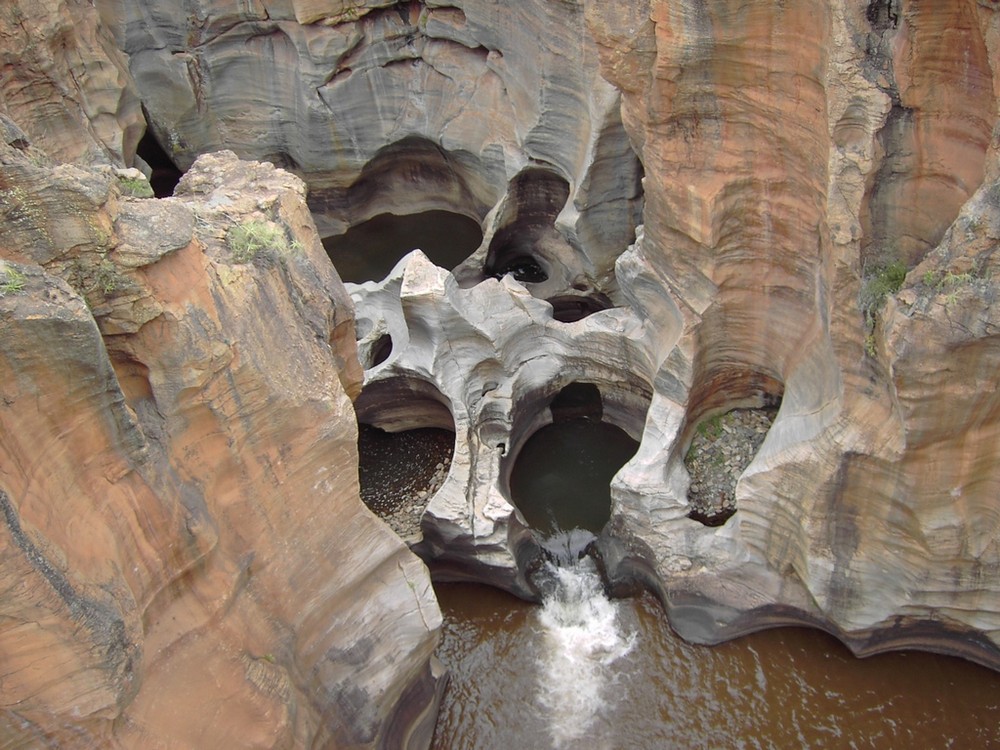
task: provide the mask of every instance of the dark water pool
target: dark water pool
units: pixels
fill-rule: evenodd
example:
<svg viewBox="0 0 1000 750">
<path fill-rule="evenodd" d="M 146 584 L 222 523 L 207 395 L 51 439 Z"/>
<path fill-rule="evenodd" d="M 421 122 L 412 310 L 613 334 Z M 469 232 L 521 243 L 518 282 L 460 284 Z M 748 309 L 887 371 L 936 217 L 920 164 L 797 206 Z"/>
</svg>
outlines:
<svg viewBox="0 0 1000 750">
<path fill-rule="evenodd" d="M 618 427 L 601 421 L 585 418 L 571 418 L 542 427 L 527 440 L 515 459 L 510 478 L 511 499 L 530 526 L 547 536 L 559 529 L 583 529 L 598 534 L 610 517 L 610 482 L 619 469 L 635 454 L 639 444 Z"/>
<path fill-rule="evenodd" d="M 383 280 L 400 259 L 414 249 L 420 248 L 435 265 L 450 270 L 469 257 L 482 241 L 482 231 L 478 222 L 466 216 L 443 210 L 436 210 L 406 215 L 382 214 L 351 228 L 344 234 L 326 238 L 322 244 L 344 282 L 357 283 Z"/>
</svg>

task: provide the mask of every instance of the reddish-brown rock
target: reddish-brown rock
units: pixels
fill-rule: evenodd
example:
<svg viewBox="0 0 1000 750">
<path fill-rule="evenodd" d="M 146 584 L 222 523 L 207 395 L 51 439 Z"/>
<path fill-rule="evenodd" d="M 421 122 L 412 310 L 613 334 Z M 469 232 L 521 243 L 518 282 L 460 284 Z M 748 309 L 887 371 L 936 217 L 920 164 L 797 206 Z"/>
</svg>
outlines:
<svg viewBox="0 0 1000 750">
<path fill-rule="evenodd" d="M 638 0 L 622 3 L 370 2 L 136 3 L 48 3 L 2 11 L 7 59 L 0 152 L 0 253 L 4 266 L 0 480 L 6 537 L 0 552 L 5 582 L 3 660 L 33 668 L 1 673 L 9 742 L 181 747 L 196 744 L 365 746 L 425 742 L 434 689 L 430 657 L 438 616 L 423 567 L 357 503 L 352 396 L 369 421 L 456 427 L 456 455 L 441 491 L 428 501 L 419 548 L 442 576 L 483 579 L 525 593 L 523 559 L 531 536 L 505 494 L 510 465 L 562 387 L 578 380 L 598 387 L 606 416 L 641 440 L 639 451 L 614 480 L 612 518 L 599 543 L 612 579 L 637 575 L 662 595 L 676 630 L 707 643 L 773 624 L 810 623 L 838 634 L 859 653 L 917 645 L 1000 665 L 997 355 L 999 12 L 993 2 Z M 320 231 L 332 235 L 384 211 L 448 210 L 482 222 L 483 244 L 450 274 L 415 253 L 383 282 L 351 287 L 355 309 L 320 250 L 301 182 L 287 173 L 209 153 L 225 148 L 285 165 L 307 180 Z M 700 421 L 725 410 L 782 402 L 769 435 L 735 487 L 735 515 L 718 527 L 692 519 L 685 455 Z M 89 168 L 93 159 L 127 167 L 136 135 L 134 88 L 110 39 L 124 50 L 162 144 L 187 174 L 174 197 L 153 203 L 128 198 L 130 174 Z M 232 228 L 249 220 L 272 238 L 254 259 L 232 257 Z M 512 270 L 527 255 L 548 277 L 516 282 Z M 896 260 L 909 275 L 896 293 L 884 285 Z M 356 360 L 355 308 L 365 371 Z M 373 362 L 389 336 L 391 355 Z"/>
<path fill-rule="evenodd" d="M 5 112 L 30 134 L 36 146 L 56 160 L 85 163 L 130 164 L 144 127 L 139 96 L 128 70 L 126 58 L 117 45 L 113 28 L 105 24 L 113 19 L 102 15 L 95 3 L 76 0 L 42 0 L 31 2 L 14 1 L 3 4 L 0 14 L 0 111 Z M 102 1 L 96 4 L 103 9 L 108 5 Z"/>
<path fill-rule="evenodd" d="M 425 744 L 437 698 L 431 656 L 440 619 L 425 568 L 358 498 L 356 430 L 350 398 L 359 385 L 350 302 L 320 247 L 299 180 L 268 165 L 242 163 L 232 154 L 206 158 L 188 174 L 175 199 L 157 201 L 126 198 L 114 173 L 71 167 L 40 169 L 8 147 L 6 221 L 0 242 L 8 259 L 0 270 L 2 401 L 0 408 L 0 484 L 3 519 L 0 657 L 3 698 L 0 731 L 7 746 L 30 746 L 48 739 L 63 747 L 352 746 Z M 227 236 L 249 221 L 276 231 L 253 260 L 241 262 Z"/>
</svg>

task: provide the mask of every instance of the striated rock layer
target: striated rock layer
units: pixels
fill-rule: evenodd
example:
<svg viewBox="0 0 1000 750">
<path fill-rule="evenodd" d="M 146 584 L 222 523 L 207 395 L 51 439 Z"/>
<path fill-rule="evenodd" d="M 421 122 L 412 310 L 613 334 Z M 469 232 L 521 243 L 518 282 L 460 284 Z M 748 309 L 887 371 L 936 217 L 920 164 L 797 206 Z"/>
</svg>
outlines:
<svg viewBox="0 0 1000 750">
<path fill-rule="evenodd" d="M 871 3 L 866 10 L 850 3 L 794 2 L 778 8 L 721 3 L 649 3 L 649 24 L 631 26 L 602 6 L 588 8 L 607 76 L 624 89 L 623 117 L 648 173 L 674 177 L 646 185 L 645 234 L 637 250 L 650 268 L 667 277 L 684 329 L 668 357 L 669 388 L 659 388 L 651 409 L 641 456 L 618 477 L 622 493 L 615 524 L 637 539 L 638 556 L 666 590 L 676 629 L 707 643 L 770 624 L 806 621 L 835 632 L 859 652 L 906 646 L 936 648 L 997 665 L 997 599 L 983 590 L 983 574 L 1000 564 L 996 543 L 981 543 L 982 513 L 996 514 L 996 443 L 990 437 L 995 415 L 992 390 L 943 373 L 988 370 L 996 349 L 995 329 L 985 320 L 970 329 L 969 361 L 941 362 L 942 345 L 913 332 L 907 359 L 882 346 L 885 327 L 867 334 L 860 304 L 884 265 L 894 260 L 910 266 L 940 239 L 997 155 L 987 144 L 996 119 L 995 75 L 985 50 L 996 34 L 996 12 L 980 3 L 955 3 L 942 13 L 915 3 Z M 688 483 L 678 459 L 691 429 L 702 416 L 780 393 L 783 405 L 767 439 L 737 486 L 737 513 L 719 529 L 697 529 L 681 513 L 685 502 L 669 489 Z M 916 359 L 942 373 L 939 395 L 922 415 L 907 404 Z M 995 243 L 955 248 L 969 262 L 974 251 L 984 295 Z M 956 431 L 948 440 L 921 446 L 916 422 L 940 421 Z M 927 458 L 950 463 L 945 446 L 955 439 L 951 459 L 977 468 L 931 471 Z M 949 416 L 953 386 L 976 406 Z M 905 126 L 892 117 L 893 107 L 905 107 L 911 116 Z M 938 40 L 942 34 L 962 38 L 945 52 Z M 941 308 L 941 325 L 949 330 L 957 321 Z M 984 228 L 989 220 L 969 203 Z"/>
<path fill-rule="evenodd" d="M 469 285 L 470 274 L 430 276 L 420 256 L 410 257 L 387 281 L 355 289 L 364 352 L 389 335 L 394 354 L 368 372 L 362 418 L 403 427 L 435 420 L 443 403 L 458 433 L 452 474 L 426 510 L 422 552 L 436 563 L 439 575 L 482 577 L 524 593 L 525 533 L 505 493 L 510 459 L 529 434 L 551 418 L 545 407 L 565 384 L 580 380 L 598 385 L 614 422 L 642 426 L 640 451 L 614 482 L 613 519 L 598 545 L 612 580 L 640 577 L 664 596 L 674 627 L 693 640 L 712 642 L 781 623 L 809 623 L 836 633 L 860 653 L 909 646 L 938 649 L 996 665 L 997 599 L 985 583 L 1000 564 L 991 531 L 997 511 L 992 307 L 996 152 L 990 145 L 997 104 L 993 69 L 997 18 L 990 6 L 969 2 L 940 13 L 910 4 L 786 3 L 781 5 L 664 3 L 586 4 L 587 40 L 598 48 L 602 75 L 622 92 L 622 122 L 644 166 L 644 226 L 633 246 L 619 250 L 613 283 L 598 287 L 615 306 L 573 323 L 561 319 L 550 279 L 573 277 L 561 255 L 536 253 L 550 281 L 522 285 L 551 304 L 535 308 L 514 283 Z M 736 486 L 736 513 L 721 527 L 705 527 L 692 518 L 684 456 L 699 422 L 731 409 L 782 404 L 772 430 Z M 871 291 L 894 261 L 912 270 L 900 301 L 917 288 L 921 308 L 901 307 Z M 536 192 L 535 214 L 551 217 L 559 239 L 588 248 L 547 206 L 561 199 L 552 189 Z M 514 199 L 533 200 L 517 179 L 485 221 L 487 236 Z M 918 312 L 942 327 L 934 337 L 908 330 Z M 960 307 L 928 305 L 930 291 Z M 960 39 L 946 51 L 936 40 L 944 33 Z M 961 357 L 942 370 L 942 356 Z M 522 233 L 540 222 L 513 225 Z M 923 397 L 908 395 L 919 381 Z"/>
<path fill-rule="evenodd" d="M 55 158 L 84 163 L 131 164 L 144 125 L 138 92 L 128 70 L 127 60 L 116 42 L 114 28 L 107 25 L 108 17 L 95 4 L 73 0 L 40 0 L 36 2 L 7 2 L 0 9 L 0 53 L 3 71 L 0 75 L 0 107 L 31 135 L 36 146 Z"/>
<path fill-rule="evenodd" d="M 438 676 L 432 657 L 441 619 L 424 565 L 359 502 L 356 430 L 350 398 L 360 386 L 350 302 L 321 249 L 299 179 L 266 165 L 242 163 L 231 152 L 203 158 L 188 172 L 175 197 L 159 201 L 130 198 L 116 173 L 64 165 L 47 170 L 9 146 L 4 149 L 0 281 L 0 480 L 2 596 L 0 734 L 4 747 L 161 747 L 426 746 L 433 726 Z M 237 229 L 256 226 L 269 240 L 254 252 L 239 244 Z"/>
<path fill-rule="evenodd" d="M 128 746 L 184 746 L 229 732 L 244 745 L 390 746 L 426 743 L 436 678 L 430 655 L 439 618 L 423 566 L 358 502 L 354 418 L 388 430 L 438 426 L 456 432 L 454 458 L 411 543 L 439 578 L 487 581 L 531 598 L 539 541 L 510 502 L 508 479 L 521 446 L 548 421 L 565 387 L 584 382 L 597 388 L 601 417 L 641 441 L 638 452 L 613 480 L 611 520 L 594 547 L 613 585 L 653 587 L 681 635 L 708 644 L 767 626 L 804 622 L 834 632 L 859 653 L 906 647 L 932 648 L 1000 667 L 997 252 L 1000 235 L 1000 12 L 992 2 L 645 0 L 623 2 L 311 0 L 237 3 L 53 3 L 30 15 L 19 1 L 2 15 L 7 40 L 24 33 L 23 73 L 3 83 L 3 362 L 0 458 L 8 621 L 0 646 L 19 667 L 4 677 L 4 730 L 16 743 L 109 741 Z M 410 214 L 446 209 L 482 223 L 483 244 L 452 271 L 407 246 L 387 278 L 343 288 L 317 242 L 381 214 Z M 698 522 L 685 456 L 701 424 L 736 409 L 780 407 L 765 439 L 735 484 L 735 512 L 718 527 Z M 187 174 L 172 199 L 130 200 L 136 175 L 51 161 L 133 163 L 137 96 L 161 145 Z M 37 41 L 65 15 L 80 20 L 62 35 L 94 72 L 79 77 Z M 15 93 L 29 90 L 62 113 L 51 131 Z M 59 95 L 24 83 L 62 80 Z M 184 737 L 177 716 L 202 716 Z"/>
</svg>

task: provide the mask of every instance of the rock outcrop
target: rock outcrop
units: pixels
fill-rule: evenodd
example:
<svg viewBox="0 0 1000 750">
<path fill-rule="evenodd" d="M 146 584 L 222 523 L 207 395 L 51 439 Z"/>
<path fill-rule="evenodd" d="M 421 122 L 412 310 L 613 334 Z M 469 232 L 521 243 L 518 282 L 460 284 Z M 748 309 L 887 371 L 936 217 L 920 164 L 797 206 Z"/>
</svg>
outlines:
<svg viewBox="0 0 1000 750">
<path fill-rule="evenodd" d="M 129 197 L 134 174 L 66 165 L 47 169 L 8 145 L 3 152 L 3 258 L 0 270 L 0 478 L 2 595 L 0 732 L 5 746 L 120 747 L 426 746 L 433 728 L 438 676 L 431 658 L 440 619 L 425 567 L 358 499 L 357 435 L 351 402 L 360 385 L 351 304 L 320 246 L 298 177 L 224 153 L 203 158 L 189 171 L 174 198 L 156 201 Z"/>
<path fill-rule="evenodd" d="M 668 360 L 671 388 L 654 397 L 649 419 L 669 438 L 620 474 L 623 496 L 618 523 L 648 545 L 674 610 L 672 624 L 688 637 L 711 642 L 735 633 L 780 622 L 812 622 L 837 633 L 860 653 L 901 644 L 938 648 L 996 664 L 996 611 L 982 597 L 980 573 L 998 565 L 997 548 L 964 546 L 979 522 L 950 497 L 980 487 L 984 505 L 994 507 L 990 460 L 961 483 L 910 471 L 914 435 L 899 387 L 911 387 L 905 364 L 880 350 L 882 328 L 866 336 L 858 299 L 890 259 L 910 264 L 937 241 L 996 154 L 986 148 L 996 115 L 994 74 L 980 53 L 996 34 L 996 13 L 981 3 L 955 3 L 968 65 L 954 62 L 936 46 L 903 54 L 901 46 L 955 20 L 911 3 L 871 3 L 867 12 L 850 4 L 797 2 L 781 7 L 650 3 L 651 25 L 627 27 L 614 14 L 594 5 L 591 16 L 609 76 L 625 90 L 623 112 L 647 172 L 680 176 L 646 188 L 645 233 L 640 248 L 650 266 L 661 268 L 684 319 L 684 331 Z M 647 518 L 673 515 L 684 504 L 675 491 L 649 490 L 652 477 L 665 470 L 667 487 L 687 484 L 677 462 L 685 437 L 703 417 L 762 394 L 783 396 L 781 411 L 763 446 L 737 486 L 737 514 L 723 527 L 700 531 L 675 516 L 649 534 Z M 915 71 L 925 90 L 957 87 L 956 100 L 944 107 L 909 84 Z M 891 115 L 895 101 L 922 111 L 905 127 L 906 148 Z M 885 239 L 870 227 L 876 214 L 901 245 L 871 250 Z M 939 355 L 910 340 L 910 355 L 941 367 Z M 989 403 L 959 431 L 968 438 L 993 411 Z M 995 345 L 986 326 L 976 336 L 985 366 Z M 934 171 L 958 175 L 941 200 Z M 917 55 L 940 58 L 914 68 Z M 949 127 L 959 117 L 967 127 Z"/>
<path fill-rule="evenodd" d="M 69 0 L 43 0 L 29 3 L 18 0 L 0 7 L 0 51 L 3 73 L 0 77 L 0 108 L 30 135 L 34 145 L 53 159 L 83 163 L 130 164 L 145 126 L 138 93 L 128 70 L 128 63 L 116 40 L 114 18 L 101 12 L 107 4 Z"/>
<path fill-rule="evenodd" d="M 570 379 L 596 383 L 613 404 L 615 392 L 629 392 L 626 422 L 644 421 L 640 451 L 616 479 L 613 517 L 601 550 L 613 577 L 640 577 L 662 592 L 676 629 L 705 643 L 780 623 L 813 623 L 837 633 L 859 653 L 905 645 L 940 649 L 996 665 L 996 613 L 982 593 L 983 571 L 997 569 L 997 550 L 980 515 L 995 513 L 992 398 L 967 384 L 971 405 L 944 420 L 956 469 L 945 473 L 926 458 L 944 437 L 920 449 L 908 369 L 918 358 L 938 368 L 948 336 L 907 341 L 905 360 L 882 344 L 901 307 L 880 308 L 870 291 L 893 261 L 912 268 L 909 283 L 955 298 L 960 277 L 980 299 L 958 336 L 972 372 L 990 372 L 995 345 L 989 319 L 991 241 L 985 231 L 996 155 L 989 147 L 996 107 L 994 72 L 988 67 L 998 21 L 991 7 L 969 2 L 940 15 L 911 5 L 798 2 L 775 7 L 639 2 L 629 9 L 588 3 L 585 17 L 606 78 L 622 91 L 622 120 L 646 171 L 644 226 L 633 246 L 618 253 L 614 281 L 600 287 L 617 309 L 595 312 L 572 330 L 557 322 L 556 293 L 531 280 L 498 288 L 459 268 L 454 275 L 466 292 L 428 273 L 420 256 L 411 257 L 385 282 L 355 289 L 364 352 L 389 335 L 394 353 L 366 375 L 372 404 L 384 403 L 388 422 L 415 427 L 445 403 L 459 435 L 451 476 L 426 510 L 424 552 L 444 575 L 476 575 L 523 592 L 523 581 L 501 572 L 525 554 L 523 531 L 505 493 L 506 463 L 494 453 L 516 450 L 546 418 L 546 403 Z M 782 404 L 773 428 L 736 486 L 736 513 L 724 526 L 707 527 L 692 519 L 684 457 L 699 422 L 730 409 Z M 515 180 L 487 218 L 483 250 L 467 262 L 487 267 L 511 203 L 534 193 L 536 216 L 555 217 L 556 241 L 582 242 L 562 221 L 573 192 L 546 179 L 524 190 L 526 174 Z M 970 51 L 961 65 L 924 38 L 947 26 Z M 921 259 L 967 254 L 971 234 L 954 235 L 969 224 L 979 228 L 977 255 L 922 271 Z M 572 260 L 554 253 L 536 255 L 549 278 L 572 279 Z M 392 406 L 415 392 L 426 392 L 433 408 L 413 410 L 409 422 Z M 591 345 L 577 330 L 594 332 L 613 320 L 614 335 Z M 931 252 L 964 203 L 966 216 L 946 234 L 951 249 Z M 507 222 L 521 238 L 544 221 Z M 519 287 L 551 302 L 534 311 Z M 956 321 L 935 308 L 943 333 Z M 380 420 L 366 398 L 362 418 Z M 976 459 L 966 465 L 960 444 Z"/>
<path fill-rule="evenodd" d="M 88 103 L 117 70 L 117 105 L 80 109 L 52 134 L 17 108 L 7 80 L 3 181 L 6 360 L 0 485 L 9 541 L 0 559 L 25 586 L 10 593 L 15 622 L 38 623 L 68 678 L 25 690 L 23 738 L 80 729 L 125 744 L 167 737 L 192 665 L 211 663 L 214 685 L 245 689 L 223 715 L 267 717 L 234 724 L 252 745 L 294 741 L 369 746 L 405 735 L 421 743 L 436 680 L 429 659 L 438 616 L 421 566 L 357 501 L 353 418 L 390 430 L 436 426 L 456 432 L 455 456 L 411 543 L 440 578 L 481 580 L 533 597 L 525 570 L 540 546 L 510 501 L 508 479 L 521 445 L 552 418 L 551 403 L 566 385 L 588 383 L 600 391 L 602 417 L 642 442 L 613 483 L 611 519 L 596 547 L 613 584 L 641 581 L 662 596 L 674 629 L 707 644 L 768 626 L 805 622 L 835 633 L 859 653 L 904 647 L 932 648 L 1000 667 L 997 348 L 997 245 L 1000 240 L 1000 9 L 985 0 L 932 4 L 901 0 L 740 3 L 724 0 L 345 2 L 338 0 L 167 4 L 100 0 L 93 9 L 51 5 L 82 19 L 77 44 L 112 39 L 120 46 L 66 98 Z M 317 240 L 378 215 L 448 210 L 482 223 L 483 244 L 450 272 L 407 246 L 387 279 L 341 287 Z M 724 524 L 707 526 L 684 459 L 701 423 L 736 409 L 780 407 L 760 448 L 743 456 Z M 186 175 L 175 197 L 152 203 L 122 197 L 135 175 L 53 164 L 101 150 L 118 167 L 132 166 L 134 96 L 140 97 L 152 131 Z M 63 81 L 63 67 L 43 64 L 29 44 L 24 66 Z M 208 153 L 225 149 L 286 168 L 309 186 L 283 171 Z M 78 528 L 103 540 L 104 555 L 73 543 Z M 384 648 L 398 649 L 390 670 L 374 667 Z M 44 619 L 27 620 L 34 596 L 43 596 Z M 84 495 L 72 519 L 52 509 Z M 66 404 L 25 395 L 70 392 Z M 60 336 L 67 342 L 41 351 L 36 342 Z M 51 464 L 31 452 L 45 444 Z"/>
<path fill-rule="evenodd" d="M 520 231 L 523 224 L 561 227 L 547 237 L 554 267 L 572 266 L 576 284 L 612 285 L 614 259 L 632 241 L 641 205 L 641 168 L 621 125 L 618 91 L 600 77 L 595 46 L 588 43 L 583 7 L 573 3 L 398 3 L 372 0 L 358 3 L 199 3 L 195 24 L 183 8 L 148 2 L 131 3 L 121 9 L 126 51 L 154 131 L 183 169 L 199 154 L 225 146 L 247 158 L 264 159 L 295 170 L 310 186 L 310 204 L 322 234 L 336 234 L 379 213 L 446 209 L 480 220 L 499 203 L 488 234 Z M 473 283 L 484 277 L 482 258 L 463 273 Z M 502 249 L 494 245 L 490 260 Z"/>
</svg>

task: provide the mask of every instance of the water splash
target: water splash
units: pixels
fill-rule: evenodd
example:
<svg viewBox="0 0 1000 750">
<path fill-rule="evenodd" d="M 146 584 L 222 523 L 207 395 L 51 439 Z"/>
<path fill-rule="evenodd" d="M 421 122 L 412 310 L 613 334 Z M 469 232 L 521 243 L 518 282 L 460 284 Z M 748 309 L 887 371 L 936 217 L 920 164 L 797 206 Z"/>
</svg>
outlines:
<svg viewBox="0 0 1000 750">
<path fill-rule="evenodd" d="M 545 539 L 540 540 L 539 544 L 556 566 L 567 568 L 574 567 L 587 554 L 588 546 L 598 538 L 588 530 L 576 528 L 564 531 L 559 529 L 554 518 L 552 522 L 557 531 Z"/>
<path fill-rule="evenodd" d="M 609 703 L 608 691 L 613 679 L 611 665 L 630 652 L 635 643 L 636 633 L 624 633 L 619 623 L 617 606 L 607 598 L 592 560 L 588 556 L 561 567 L 546 565 L 546 576 L 553 584 L 547 588 L 539 620 L 544 636 L 544 648 L 540 657 L 539 700 L 547 715 L 554 748 L 569 747 L 586 736 L 588 747 L 595 747 L 593 730 Z"/>
</svg>

